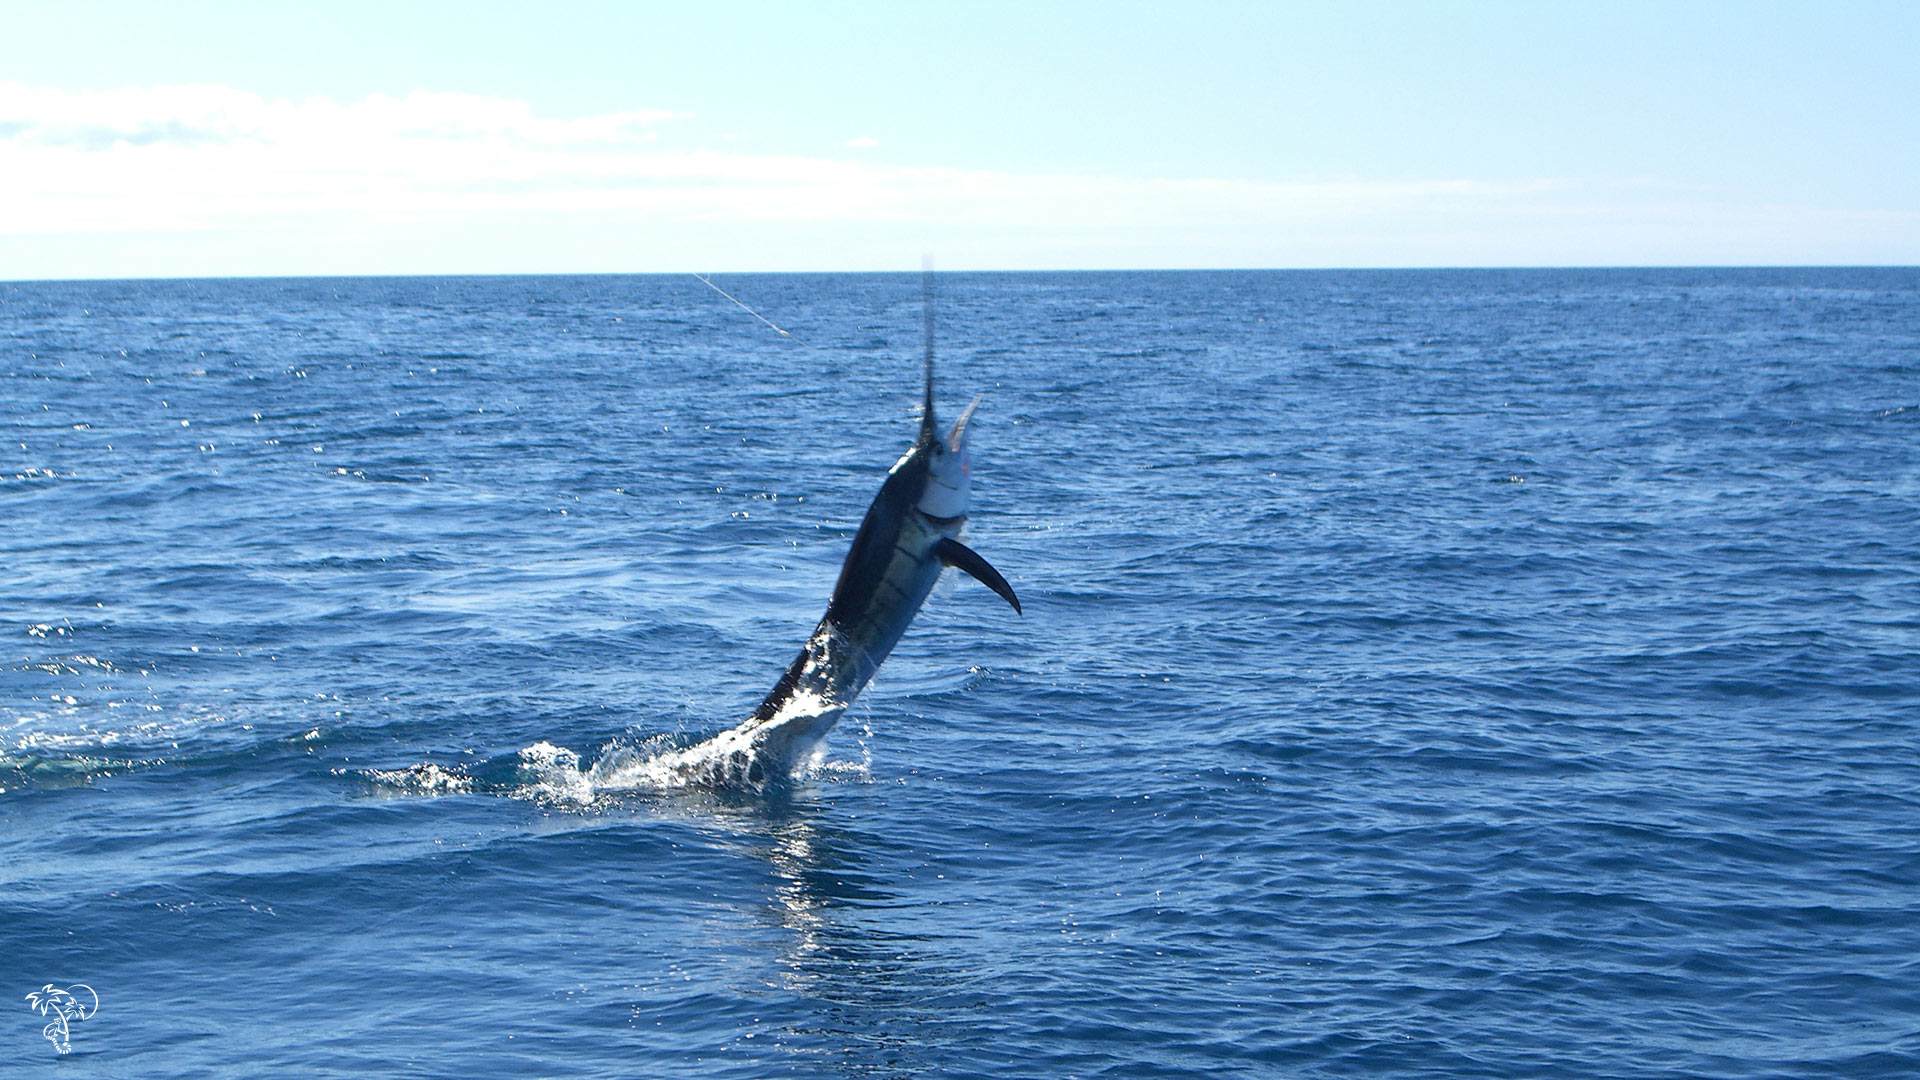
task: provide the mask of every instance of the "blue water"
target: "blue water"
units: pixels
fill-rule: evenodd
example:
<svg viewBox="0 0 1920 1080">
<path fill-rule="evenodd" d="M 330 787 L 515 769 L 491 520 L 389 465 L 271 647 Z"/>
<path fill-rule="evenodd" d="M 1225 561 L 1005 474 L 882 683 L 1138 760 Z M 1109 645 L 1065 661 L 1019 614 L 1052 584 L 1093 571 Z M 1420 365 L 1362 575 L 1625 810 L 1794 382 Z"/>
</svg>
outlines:
<svg viewBox="0 0 1920 1080">
<path fill-rule="evenodd" d="M 1920 1063 L 1920 270 L 1892 269 L 943 275 L 940 402 L 948 417 L 976 390 L 973 545 L 1013 581 L 1027 614 L 951 573 L 809 775 L 771 794 L 675 790 L 648 763 L 745 718 L 815 624 L 866 504 L 916 429 L 918 276 L 729 276 L 719 282 L 793 333 L 784 339 L 688 277 L 213 281 L 0 285 L 0 1073 L 102 1077 L 531 1075 L 567 1077 L 1914 1075 Z M 24 993 L 85 982 L 103 1002 L 57 1060 Z"/>
</svg>

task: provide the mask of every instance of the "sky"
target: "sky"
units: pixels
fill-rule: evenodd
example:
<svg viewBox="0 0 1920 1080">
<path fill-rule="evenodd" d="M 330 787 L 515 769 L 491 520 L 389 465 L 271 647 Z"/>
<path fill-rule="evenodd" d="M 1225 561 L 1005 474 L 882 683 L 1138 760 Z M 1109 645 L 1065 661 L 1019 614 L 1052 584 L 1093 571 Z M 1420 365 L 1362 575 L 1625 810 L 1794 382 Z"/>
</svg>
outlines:
<svg viewBox="0 0 1920 1080">
<path fill-rule="evenodd" d="M 334 274 L 683 272 L 913 270 L 927 252 L 945 269 L 1916 264 L 1920 253 L 1920 3 L 1463 3 L 1107 2 L 519 3 L 330 0 L 328 4 L 0 2 L 0 280 Z"/>
</svg>

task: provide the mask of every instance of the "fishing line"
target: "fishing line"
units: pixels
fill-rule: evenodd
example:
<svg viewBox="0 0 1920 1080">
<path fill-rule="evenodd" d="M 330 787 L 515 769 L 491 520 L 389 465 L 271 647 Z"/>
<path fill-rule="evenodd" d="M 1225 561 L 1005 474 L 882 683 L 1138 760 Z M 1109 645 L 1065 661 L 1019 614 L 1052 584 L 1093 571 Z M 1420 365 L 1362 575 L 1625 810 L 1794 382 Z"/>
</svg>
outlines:
<svg viewBox="0 0 1920 1080">
<path fill-rule="evenodd" d="M 691 275 L 784 337 L 791 337 L 789 332 L 711 281 L 708 277 L 697 273 Z"/>
</svg>

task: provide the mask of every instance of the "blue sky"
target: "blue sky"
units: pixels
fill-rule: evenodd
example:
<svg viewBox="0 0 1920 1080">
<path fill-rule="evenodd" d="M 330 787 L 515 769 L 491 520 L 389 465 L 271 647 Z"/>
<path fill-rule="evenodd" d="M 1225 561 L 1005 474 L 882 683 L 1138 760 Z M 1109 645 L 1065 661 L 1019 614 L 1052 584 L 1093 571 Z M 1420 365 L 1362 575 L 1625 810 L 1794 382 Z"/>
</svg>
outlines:
<svg viewBox="0 0 1920 1080">
<path fill-rule="evenodd" d="M 1920 4 L 1544 4 L 1026 3 L 440 4 L 391 1 L 298 7 L 266 4 L 0 4 L 11 45 L 0 65 L 0 279 L 230 274 L 912 269 L 927 250 L 949 268 L 1920 263 Z"/>
</svg>

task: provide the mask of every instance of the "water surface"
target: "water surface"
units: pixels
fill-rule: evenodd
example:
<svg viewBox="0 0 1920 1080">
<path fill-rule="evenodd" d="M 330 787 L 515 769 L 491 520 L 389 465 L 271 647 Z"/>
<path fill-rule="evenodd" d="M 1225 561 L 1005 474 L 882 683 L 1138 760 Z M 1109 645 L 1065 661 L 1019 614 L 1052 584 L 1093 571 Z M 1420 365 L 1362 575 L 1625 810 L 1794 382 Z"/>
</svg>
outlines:
<svg viewBox="0 0 1920 1080">
<path fill-rule="evenodd" d="M 861 513 L 916 427 L 919 314 L 916 276 L 728 276 L 716 280 L 793 333 L 783 339 L 688 276 L 0 284 L 0 1001 L 0 1062 L 37 1076 L 55 1061 L 21 995 L 46 983 L 88 983 L 104 1001 L 64 1063 L 89 1076 L 1380 1076 L 1911 1075 L 1920 1059 L 1920 271 L 1898 269 L 942 275 L 941 400 L 948 415 L 979 390 L 971 543 L 1012 579 L 1027 615 L 951 573 L 808 778 L 769 796 L 662 790 L 647 762 L 745 717 L 817 620 Z"/>
</svg>

